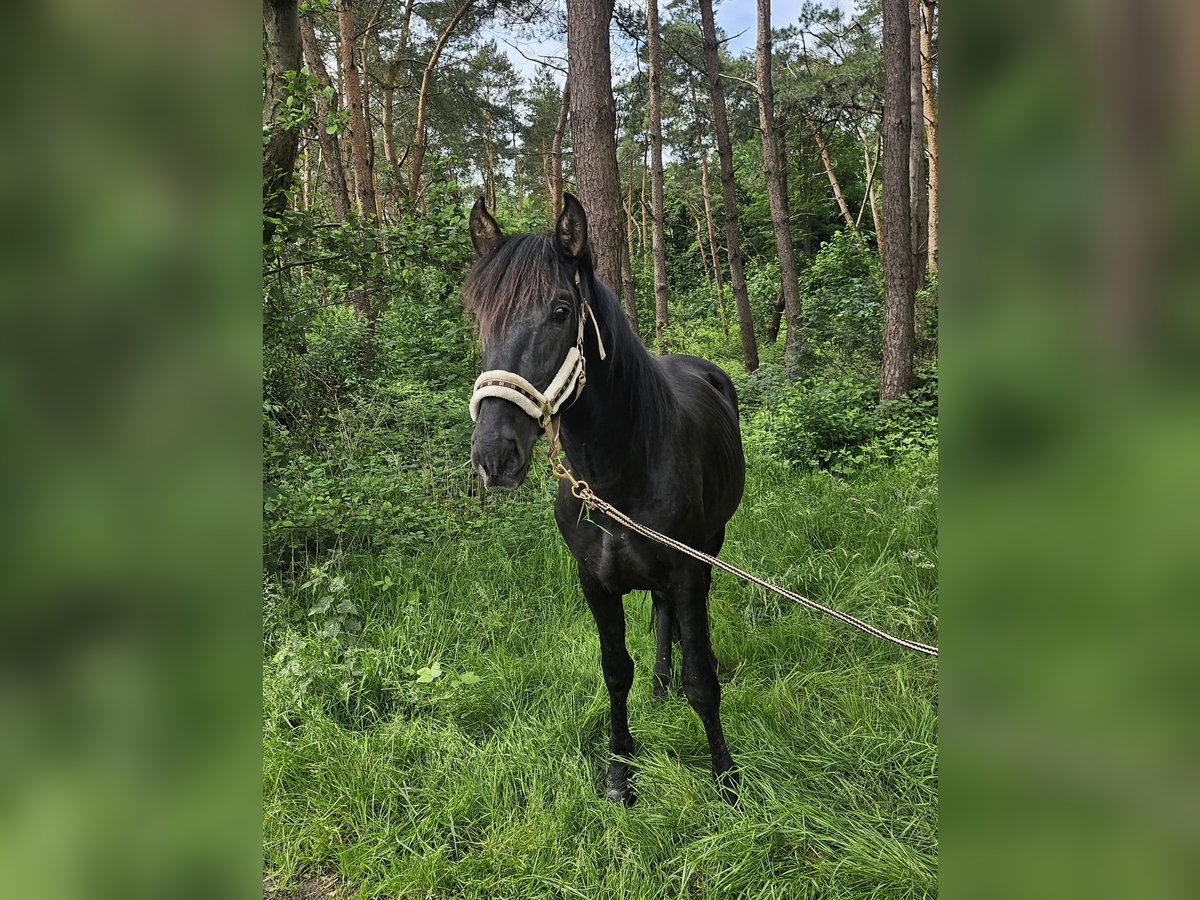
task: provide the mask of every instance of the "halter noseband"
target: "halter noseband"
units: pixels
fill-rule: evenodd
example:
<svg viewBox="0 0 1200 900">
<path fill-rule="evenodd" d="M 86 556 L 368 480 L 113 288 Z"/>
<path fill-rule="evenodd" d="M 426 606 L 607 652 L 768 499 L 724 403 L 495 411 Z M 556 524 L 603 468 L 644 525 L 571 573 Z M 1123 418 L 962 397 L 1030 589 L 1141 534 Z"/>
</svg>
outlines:
<svg viewBox="0 0 1200 900">
<path fill-rule="evenodd" d="M 538 422 L 542 430 L 547 428 L 553 416 L 557 414 L 569 398 L 577 399 L 586 382 L 585 360 L 583 350 L 585 320 L 591 319 L 596 335 L 601 361 L 607 357 L 597 322 L 583 293 L 579 273 L 575 272 L 576 285 L 580 287 L 580 301 L 576 345 L 569 349 L 563 362 L 544 393 L 539 390 L 520 374 L 503 370 L 490 370 L 484 372 L 476 379 L 469 407 L 472 420 L 477 422 L 481 401 L 486 398 L 493 397 L 510 401 Z"/>
</svg>

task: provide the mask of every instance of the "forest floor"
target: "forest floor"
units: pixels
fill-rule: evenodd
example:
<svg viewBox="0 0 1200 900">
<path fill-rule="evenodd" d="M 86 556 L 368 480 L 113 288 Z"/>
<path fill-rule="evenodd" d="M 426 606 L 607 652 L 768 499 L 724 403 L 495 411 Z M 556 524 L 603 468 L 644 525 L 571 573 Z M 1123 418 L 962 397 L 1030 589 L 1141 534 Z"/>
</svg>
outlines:
<svg viewBox="0 0 1200 900">
<path fill-rule="evenodd" d="M 677 686 L 663 702 L 650 697 L 653 651 L 647 594 L 626 597 L 628 643 L 637 671 L 629 705 L 635 752 L 637 804 L 625 809 L 603 800 L 608 710 L 595 628 L 578 589 L 573 563 L 552 522 L 549 478 L 538 476 L 515 499 L 489 497 L 479 529 L 432 538 L 426 548 L 342 555 L 323 565 L 314 579 L 267 597 L 269 647 L 264 666 L 264 897 L 325 895 L 396 898 L 844 898 L 937 896 L 937 662 L 883 643 L 717 572 L 710 602 L 714 648 L 720 664 L 725 732 L 742 773 L 741 803 L 733 809 L 721 801 L 712 782 L 703 729 Z M 731 524 L 722 557 L 897 634 L 936 644 L 937 598 L 937 461 L 935 455 L 844 479 L 822 472 L 804 474 L 752 457 L 745 501 Z"/>
</svg>

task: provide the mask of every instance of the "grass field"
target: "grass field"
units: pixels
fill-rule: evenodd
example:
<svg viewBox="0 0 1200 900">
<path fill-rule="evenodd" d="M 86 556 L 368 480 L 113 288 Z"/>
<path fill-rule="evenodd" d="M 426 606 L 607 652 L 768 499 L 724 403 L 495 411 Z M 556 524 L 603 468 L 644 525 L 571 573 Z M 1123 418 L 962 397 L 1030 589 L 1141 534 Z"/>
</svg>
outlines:
<svg viewBox="0 0 1200 900">
<path fill-rule="evenodd" d="M 333 556 L 303 585 L 268 579 L 264 676 L 264 865 L 274 882 L 287 885 L 307 876 L 335 875 L 346 896 L 401 898 L 926 897 L 937 892 L 937 662 L 882 643 L 717 572 L 710 605 L 722 686 L 725 732 L 742 773 L 741 804 L 731 809 L 716 796 L 702 727 L 677 687 L 663 703 L 649 696 L 653 650 L 647 594 L 626 597 L 629 644 L 637 672 L 629 704 L 639 802 L 629 809 L 611 805 L 599 794 L 606 763 L 608 706 L 594 625 L 578 590 L 573 563 L 553 525 L 548 477 L 538 473 L 517 496 L 478 498 L 459 524 L 423 548 Z M 898 634 L 937 643 L 937 498 L 935 456 L 843 481 L 825 473 L 804 475 L 752 458 L 746 497 L 729 530 L 723 558 Z"/>
</svg>

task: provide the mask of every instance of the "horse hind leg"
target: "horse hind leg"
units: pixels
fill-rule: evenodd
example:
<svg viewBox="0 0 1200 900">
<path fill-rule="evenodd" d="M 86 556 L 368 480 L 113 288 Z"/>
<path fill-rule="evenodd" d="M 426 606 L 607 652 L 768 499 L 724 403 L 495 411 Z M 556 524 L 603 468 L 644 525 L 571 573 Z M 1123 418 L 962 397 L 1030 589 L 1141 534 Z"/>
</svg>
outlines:
<svg viewBox="0 0 1200 900">
<path fill-rule="evenodd" d="M 678 642 L 680 638 L 679 625 L 669 598 L 663 591 L 651 591 L 653 606 L 653 624 L 656 642 L 656 651 L 653 675 L 653 698 L 662 699 L 667 696 L 672 680 L 673 656 L 673 642 Z"/>
<path fill-rule="evenodd" d="M 675 612 L 680 625 L 683 662 L 683 685 L 690 704 L 698 715 L 705 729 L 711 754 L 713 775 L 721 795 L 728 803 L 735 804 L 738 799 L 739 773 L 726 745 L 720 717 L 720 686 L 716 675 L 709 634 L 707 610 L 707 595 L 712 573 L 706 569 L 687 589 L 681 590 L 676 594 Z"/>
</svg>

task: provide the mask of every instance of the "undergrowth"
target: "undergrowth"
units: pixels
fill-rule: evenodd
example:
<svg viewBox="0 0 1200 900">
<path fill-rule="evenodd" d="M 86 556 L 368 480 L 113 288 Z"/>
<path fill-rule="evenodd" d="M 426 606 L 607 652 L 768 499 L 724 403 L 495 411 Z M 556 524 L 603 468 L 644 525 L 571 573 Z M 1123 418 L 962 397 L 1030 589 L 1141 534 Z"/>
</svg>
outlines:
<svg viewBox="0 0 1200 900">
<path fill-rule="evenodd" d="M 704 730 L 677 688 L 664 703 L 649 698 L 653 650 L 646 594 L 626 597 L 629 646 L 638 669 L 629 714 L 635 741 L 637 806 L 619 809 L 600 797 L 606 754 L 608 700 L 599 669 L 597 634 L 575 581 L 574 564 L 553 527 L 550 479 L 535 471 L 521 493 L 504 497 L 461 495 L 416 540 L 408 530 L 423 527 L 397 506 L 377 511 L 359 540 L 346 535 L 319 553 L 281 538 L 282 555 L 265 579 L 264 726 L 265 864 L 278 881 L 332 871 L 362 897 L 516 898 L 565 897 L 918 897 L 935 895 L 937 842 L 936 663 L 882 644 L 718 572 L 710 601 L 726 731 L 744 776 L 741 804 L 729 809 L 711 786 Z M 821 470 L 802 473 L 773 457 L 752 452 L 746 499 L 730 527 L 723 558 L 902 635 L 936 643 L 936 453 L 923 451 L 849 479 Z M 430 447 L 424 488 L 431 496 L 440 490 L 439 448 Z M 364 465 L 373 452 L 344 465 Z"/>
</svg>

